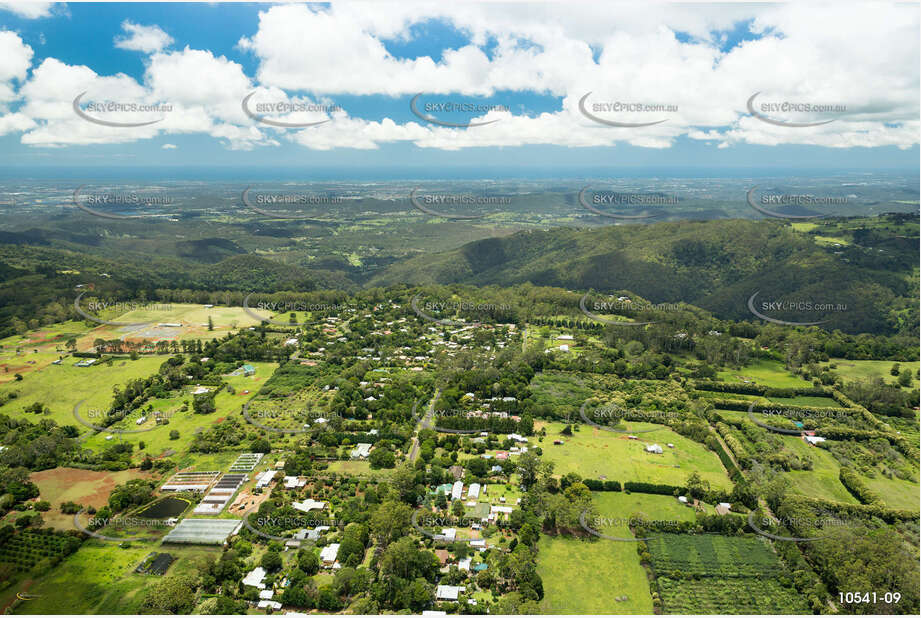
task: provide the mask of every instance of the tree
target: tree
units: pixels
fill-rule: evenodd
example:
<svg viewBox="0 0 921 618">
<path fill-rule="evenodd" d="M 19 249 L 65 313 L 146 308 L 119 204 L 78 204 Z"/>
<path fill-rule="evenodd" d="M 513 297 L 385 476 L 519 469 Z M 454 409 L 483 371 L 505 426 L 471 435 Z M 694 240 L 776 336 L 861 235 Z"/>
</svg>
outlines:
<svg viewBox="0 0 921 618">
<path fill-rule="evenodd" d="M 207 325 L 208 331 L 213 331 L 214 328 L 213 323 L 212 317 L 209 314 Z"/>
<path fill-rule="evenodd" d="M 390 468 L 395 467 L 396 463 L 394 454 L 388 449 L 384 447 L 377 447 L 369 456 L 370 467 L 373 469 Z"/>
<path fill-rule="evenodd" d="M 298 555 L 298 568 L 308 575 L 315 575 L 319 570 L 319 560 L 317 556 L 313 551 L 304 549 Z"/>
<path fill-rule="evenodd" d="M 172 614 L 189 614 L 195 606 L 195 591 L 198 586 L 197 578 L 189 574 L 184 574 L 164 577 L 149 586 L 142 605 L 142 609 L 151 610 L 145 613 Z"/>
<path fill-rule="evenodd" d="M 180 435 L 180 434 L 178 430 L 171 430 L 169 433 L 169 439 L 171 440 L 175 440 L 179 439 Z"/>
<path fill-rule="evenodd" d="M 405 535 L 410 526 L 412 511 L 410 507 L 403 503 L 392 501 L 387 501 L 378 506 L 371 518 L 371 530 L 380 545 L 386 545 Z"/>
<path fill-rule="evenodd" d="M 910 369 L 905 369 L 899 373 L 898 378 L 898 384 L 903 387 L 907 387 L 911 386 L 912 380 L 912 373 Z"/>
<path fill-rule="evenodd" d="M 274 572 L 280 570 L 282 563 L 282 559 L 279 553 L 271 551 L 267 551 L 262 557 L 260 563 L 263 569 L 269 572 Z"/>
<path fill-rule="evenodd" d="M 261 453 L 269 453 L 271 450 L 271 445 L 269 441 L 265 438 L 256 438 L 251 444 L 251 451 Z"/>
</svg>

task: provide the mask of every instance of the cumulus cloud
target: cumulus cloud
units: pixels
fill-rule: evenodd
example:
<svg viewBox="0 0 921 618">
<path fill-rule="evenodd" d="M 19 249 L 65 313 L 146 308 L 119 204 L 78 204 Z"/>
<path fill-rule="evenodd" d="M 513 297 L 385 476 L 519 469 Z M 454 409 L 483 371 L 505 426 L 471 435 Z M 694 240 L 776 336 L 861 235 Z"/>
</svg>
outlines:
<svg viewBox="0 0 921 618">
<path fill-rule="evenodd" d="M 666 149 L 680 137 L 703 140 L 725 149 L 737 144 L 806 144 L 832 148 L 894 146 L 905 148 L 919 143 L 919 10 L 911 5 L 653 5 L 647 6 L 471 3 L 462 5 L 337 3 L 325 8 L 288 4 L 262 9 L 254 34 L 240 39 L 237 46 L 256 60 L 255 75 L 247 75 L 240 64 L 206 49 L 167 50 L 173 39 L 160 28 L 127 22 L 115 46 L 147 53 L 143 78 L 99 75 L 91 67 L 71 65 L 49 57 L 25 81 L 33 52 L 13 35 L 0 32 L 0 104 L 21 97 L 20 118 L 6 125 L 23 127 L 23 142 L 40 146 L 128 141 L 181 133 L 204 133 L 237 150 L 290 141 L 310 149 L 374 149 L 385 143 L 408 142 L 422 148 L 444 149 L 552 144 L 576 148 L 623 144 Z M 384 96 L 408 98 L 420 92 L 442 99 L 482 102 L 491 95 L 557 102 L 550 111 L 530 112 L 524 105 L 505 111 L 471 114 L 470 122 L 498 121 L 484 127 L 448 128 L 422 120 L 367 119 L 349 109 L 323 110 L 309 106 L 335 103 L 338 97 Z M 114 100 L 161 107 L 145 112 L 104 112 L 111 120 L 157 120 L 156 124 L 129 129 L 102 127 L 79 119 L 72 110 L 73 97 L 86 90 L 86 101 Z M 760 102 L 824 103 L 844 107 L 837 113 L 777 112 L 776 117 L 795 122 L 835 119 L 829 124 L 808 128 L 780 127 L 750 116 L 745 102 L 758 91 Z M 466 41 L 430 56 L 403 57 L 391 51 L 434 22 L 456 30 Z M 316 127 L 287 129 L 270 126 L 242 109 L 241 100 L 253 92 L 252 105 L 269 102 L 299 104 L 301 112 L 266 116 L 294 123 L 326 122 Z M 580 103 L 597 117 L 619 123 L 659 124 L 634 128 L 612 127 L 585 116 Z M 727 43 L 742 23 L 748 27 L 744 42 Z M 629 104 L 612 112 L 604 106 Z"/>
<path fill-rule="evenodd" d="M 13 1 L 11 2 L 0 2 L 0 10 L 6 10 L 26 19 L 34 19 L 51 16 L 54 2 L 27 1 Z"/>
<path fill-rule="evenodd" d="M 174 40 L 157 25 L 146 26 L 126 21 L 121 24 L 127 35 L 116 37 L 114 43 L 117 48 L 146 53 L 158 52 L 170 45 Z"/>
</svg>

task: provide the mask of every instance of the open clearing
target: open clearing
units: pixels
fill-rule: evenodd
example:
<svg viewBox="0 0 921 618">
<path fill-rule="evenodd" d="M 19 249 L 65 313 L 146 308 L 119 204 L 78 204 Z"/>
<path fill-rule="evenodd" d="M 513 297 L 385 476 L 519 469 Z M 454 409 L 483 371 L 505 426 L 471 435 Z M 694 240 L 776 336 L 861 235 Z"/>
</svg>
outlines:
<svg viewBox="0 0 921 618">
<path fill-rule="evenodd" d="M 137 478 L 153 478 L 150 474 L 134 469 L 114 472 L 86 470 L 74 468 L 61 467 L 32 473 L 30 478 L 39 488 L 40 494 L 39 499 L 50 501 L 52 509 L 41 515 L 48 526 L 60 529 L 73 530 L 73 516 L 60 513 L 60 503 L 70 501 L 87 506 L 92 506 L 98 509 L 107 503 L 108 497 L 115 485 Z"/>
<path fill-rule="evenodd" d="M 731 383 L 743 383 L 747 381 L 762 386 L 777 388 L 812 387 L 811 383 L 798 376 L 792 374 L 784 368 L 782 363 L 778 361 L 760 359 L 738 370 L 733 369 L 720 371 L 717 374 L 719 380 Z"/>
<path fill-rule="evenodd" d="M 17 391 L 19 396 L 0 407 L 0 413 L 36 422 L 40 418 L 50 418 L 59 424 L 79 425 L 73 416 L 73 409 L 79 402 L 86 400 L 81 408 L 95 408 L 108 410 L 112 399 L 113 387 L 122 385 L 133 379 L 145 377 L 155 374 L 167 356 L 142 356 L 137 360 L 114 360 L 110 363 L 85 367 L 74 367 L 78 359 L 68 358 L 60 365 L 50 365 L 39 371 L 25 375 L 22 381 L 0 384 L 0 392 Z M 25 415 L 22 408 L 39 401 L 49 407 L 51 412 L 48 416 Z"/>
<path fill-rule="evenodd" d="M 548 436 L 540 443 L 545 459 L 555 463 L 554 474 L 561 475 L 574 472 L 585 478 L 597 479 L 604 475 L 608 480 L 645 482 L 684 485 L 689 475 L 695 471 L 714 487 L 731 488 L 732 484 L 716 454 L 662 425 L 629 422 L 627 426 L 631 430 L 661 427 L 658 431 L 637 434 L 637 440 L 630 440 L 627 434 L 604 431 L 585 425 L 573 425 L 573 436 L 559 435 L 565 425 L 561 423 L 535 423 L 535 427 L 546 426 Z M 652 444 L 659 444 L 665 451 L 661 454 L 646 453 L 645 447 Z M 563 439 L 564 445 L 553 445 L 553 439 Z M 674 444 L 674 448 L 667 448 L 668 443 Z"/>
<path fill-rule="evenodd" d="M 592 537 L 581 539 L 566 537 L 551 537 L 542 535 L 538 544 L 538 573 L 542 578 L 545 595 L 541 603 L 541 613 L 552 614 L 651 614 L 653 609 L 646 572 L 640 564 L 636 543 L 611 541 Z M 618 601 L 614 599 L 625 596 L 628 600 Z"/>
<path fill-rule="evenodd" d="M 860 379 L 866 380 L 877 378 L 882 378 L 888 383 L 894 383 L 896 378 L 890 375 L 890 370 L 894 363 L 893 361 L 860 360 L 832 359 L 821 366 L 832 364 L 837 366 L 833 371 L 839 375 L 846 381 L 851 381 Z M 918 373 L 921 362 L 917 361 L 899 362 L 901 370 L 912 369 L 912 384 L 902 389 L 907 390 L 918 387 Z"/>
</svg>

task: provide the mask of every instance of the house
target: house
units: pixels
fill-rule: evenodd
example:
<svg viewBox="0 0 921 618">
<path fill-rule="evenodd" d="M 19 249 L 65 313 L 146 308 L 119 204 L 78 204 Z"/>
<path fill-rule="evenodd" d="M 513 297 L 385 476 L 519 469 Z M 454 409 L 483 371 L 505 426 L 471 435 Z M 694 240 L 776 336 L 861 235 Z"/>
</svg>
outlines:
<svg viewBox="0 0 921 618">
<path fill-rule="evenodd" d="M 503 468 L 499 465 L 495 465 L 491 467 L 491 473 L 495 474 L 496 473 L 503 473 Z"/>
<path fill-rule="evenodd" d="M 142 425 L 147 419 L 147 417 L 145 416 L 143 416 L 136 420 L 136 425 Z"/>
<path fill-rule="evenodd" d="M 194 395 L 198 395 L 205 394 L 209 392 L 208 388 L 204 386 L 199 386 L 191 392 Z"/>
<path fill-rule="evenodd" d="M 470 571 L 471 567 L 472 559 L 468 557 L 458 562 L 458 568 L 463 571 Z"/>
<path fill-rule="evenodd" d="M 254 366 L 248 364 L 244 364 L 242 368 L 244 377 L 245 376 L 251 376 L 255 374 L 256 370 Z"/>
<path fill-rule="evenodd" d="M 468 499 L 475 499 L 479 497 L 481 487 L 478 483 L 474 483 L 469 486 L 467 495 Z"/>
<path fill-rule="evenodd" d="M 284 343 L 285 346 L 297 346 L 299 342 L 297 338 L 288 338 Z"/>
<path fill-rule="evenodd" d="M 569 350 L 569 346 L 565 344 L 559 346 L 560 351 L 564 352 L 568 352 Z"/>
<path fill-rule="evenodd" d="M 803 437 L 806 442 L 814 446 L 818 445 L 820 443 L 825 442 L 826 438 L 813 435 L 804 435 Z"/>
<path fill-rule="evenodd" d="M 657 444 L 653 444 L 646 447 L 646 452 L 657 454 L 662 454 L 663 450 L 661 446 Z"/>
<path fill-rule="evenodd" d="M 460 500 L 463 492 L 463 482 L 459 480 L 454 483 L 452 487 L 451 500 Z"/>
<path fill-rule="evenodd" d="M 727 515 L 730 511 L 731 505 L 730 503 L 720 502 L 715 508 L 715 512 L 719 515 Z"/>
<path fill-rule="evenodd" d="M 679 496 L 678 499 L 679 502 L 683 504 L 688 504 L 688 500 L 686 496 Z"/>
<path fill-rule="evenodd" d="M 305 486 L 308 479 L 295 476 L 285 476 L 283 480 L 285 489 L 295 489 L 300 488 Z"/>
<path fill-rule="evenodd" d="M 264 589 L 265 585 L 263 582 L 266 576 L 266 571 L 261 567 L 256 567 L 255 569 L 246 575 L 242 581 L 243 585 Z"/>
<path fill-rule="evenodd" d="M 457 530 L 454 528 L 445 528 L 441 530 L 441 534 L 435 536 L 436 540 L 452 542 L 456 539 L 456 534 Z"/>
<path fill-rule="evenodd" d="M 495 457 L 498 460 L 507 460 L 509 456 L 510 455 L 506 452 L 502 451 L 503 452 L 498 452 Z"/>
<path fill-rule="evenodd" d="M 370 443 L 357 443 L 356 448 L 351 451 L 350 456 L 354 459 L 363 459 L 368 457 L 372 446 Z"/>
<path fill-rule="evenodd" d="M 282 604 L 280 602 L 269 600 L 261 600 L 257 603 L 257 607 L 261 609 L 266 609 L 270 608 L 274 610 L 278 610 L 282 608 Z"/>
<path fill-rule="evenodd" d="M 321 510 L 325 507 L 325 502 L 319 501 L 315 501 L 309 498 L 308 498 L 299 503 L 297 502 L 292 502 L 292 507 L 302 512 L 309 512 L 314 509 Z"/>
<path fill-rule="evenodd" d="M 259 598 L 263 600 L 268 600 L 272 599 L 274 595 L 274 591 L 273 590 L 265 589 L 266 590 L 261 590 L 259 593 Z"/>
<path fill-rule="evenodd" d="M 573 335 L 564 334 L 556 337 L 557 340 L 567 341 L 571 341 L 575 339 L 574 338 Z"/>
<path fill-rule="evenodd" d="M 519 443 L 528 443 L 528 439 L 516 433 L 506 435 L 508 439 Z"/>
<path fill-rule="evenodd" d="M 330 566 L 335 563 L 338 553 L 340 545 L 339 543 L 334 543 L 322 548 L 320 555 L 320 561 L 325 566 Z"/>
<path fill-rule="evenodd" d="M 457 601 L 459 593 L 465 591 L 466 587 L 460 586 L 438 585 L 436 591 L 436 600 L 453 601 Z"/>
<path fill-rule="evenodd" d="M 553 441 L 554 446 L 555 445 L 563 445 L 565 441 L 557 439 Z"/>
</svg>

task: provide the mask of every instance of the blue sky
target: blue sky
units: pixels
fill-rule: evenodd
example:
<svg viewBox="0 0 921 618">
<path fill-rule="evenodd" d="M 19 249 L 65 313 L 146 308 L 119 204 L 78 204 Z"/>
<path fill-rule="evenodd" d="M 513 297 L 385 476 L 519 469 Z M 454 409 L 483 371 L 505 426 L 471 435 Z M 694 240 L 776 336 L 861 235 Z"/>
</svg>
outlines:
<svg viewBox="0 0 921 618">
<path fill-rule="evenodd" d="M 660 6 L 647 14 L 616 7 L 545 5 L 533 15 L 511 5 L 473 5 L 410 10 L 400 5 L 365 5 L 360 13 L 339 7 L 230 3 L 226 4 L 82 3 L 49 5 L 45 10 L 0 9 L 0 90 L 0 164 L 14 169 L 177 166 L 253 169 L 378 169 L 520 171 L 551 175 L 582 175 L 585 170 L 680 168 L 758 169 L 918 169 L 918 7 L 885 5 L 871 16 L 852 6 L 811 16 L 809 8 L 763 5 Z M 263 116 L 296 123 L 328 120 L 311 128 L 278 128 L 246 117 L 239 102 L 252 91 L 256 100 L 335 104 L 344 112 Z M 84 100 L 172 105 L 170 113 L 86 114 L 125 123 L 161 118 L 152 128 L 98 126 L 72 113 L 73 97 L 87 90 Z M 834 120 L 819 127 L 776 126 L 749 115 L 745 100 L 760 90 L 759 103 L 787 101 L 835 104 L 845 112 L 770 112 L 783 122 Z M 420 105 L 450 102 L 504 108 L 497 111 L 431 113 L 438 121 L 457 124 L 494 121 L 485 126 L 444 126 L 415 116 L 409 101 L 420 92 Z M 588 93 L 587 106 L 611 101 L 653 105 L 670 111 L 621 110 L 593 114 L 620 123 L 663 123 L 639 127 L 611 127 L 579 111 L 579 100 Z"/>
</svg>

